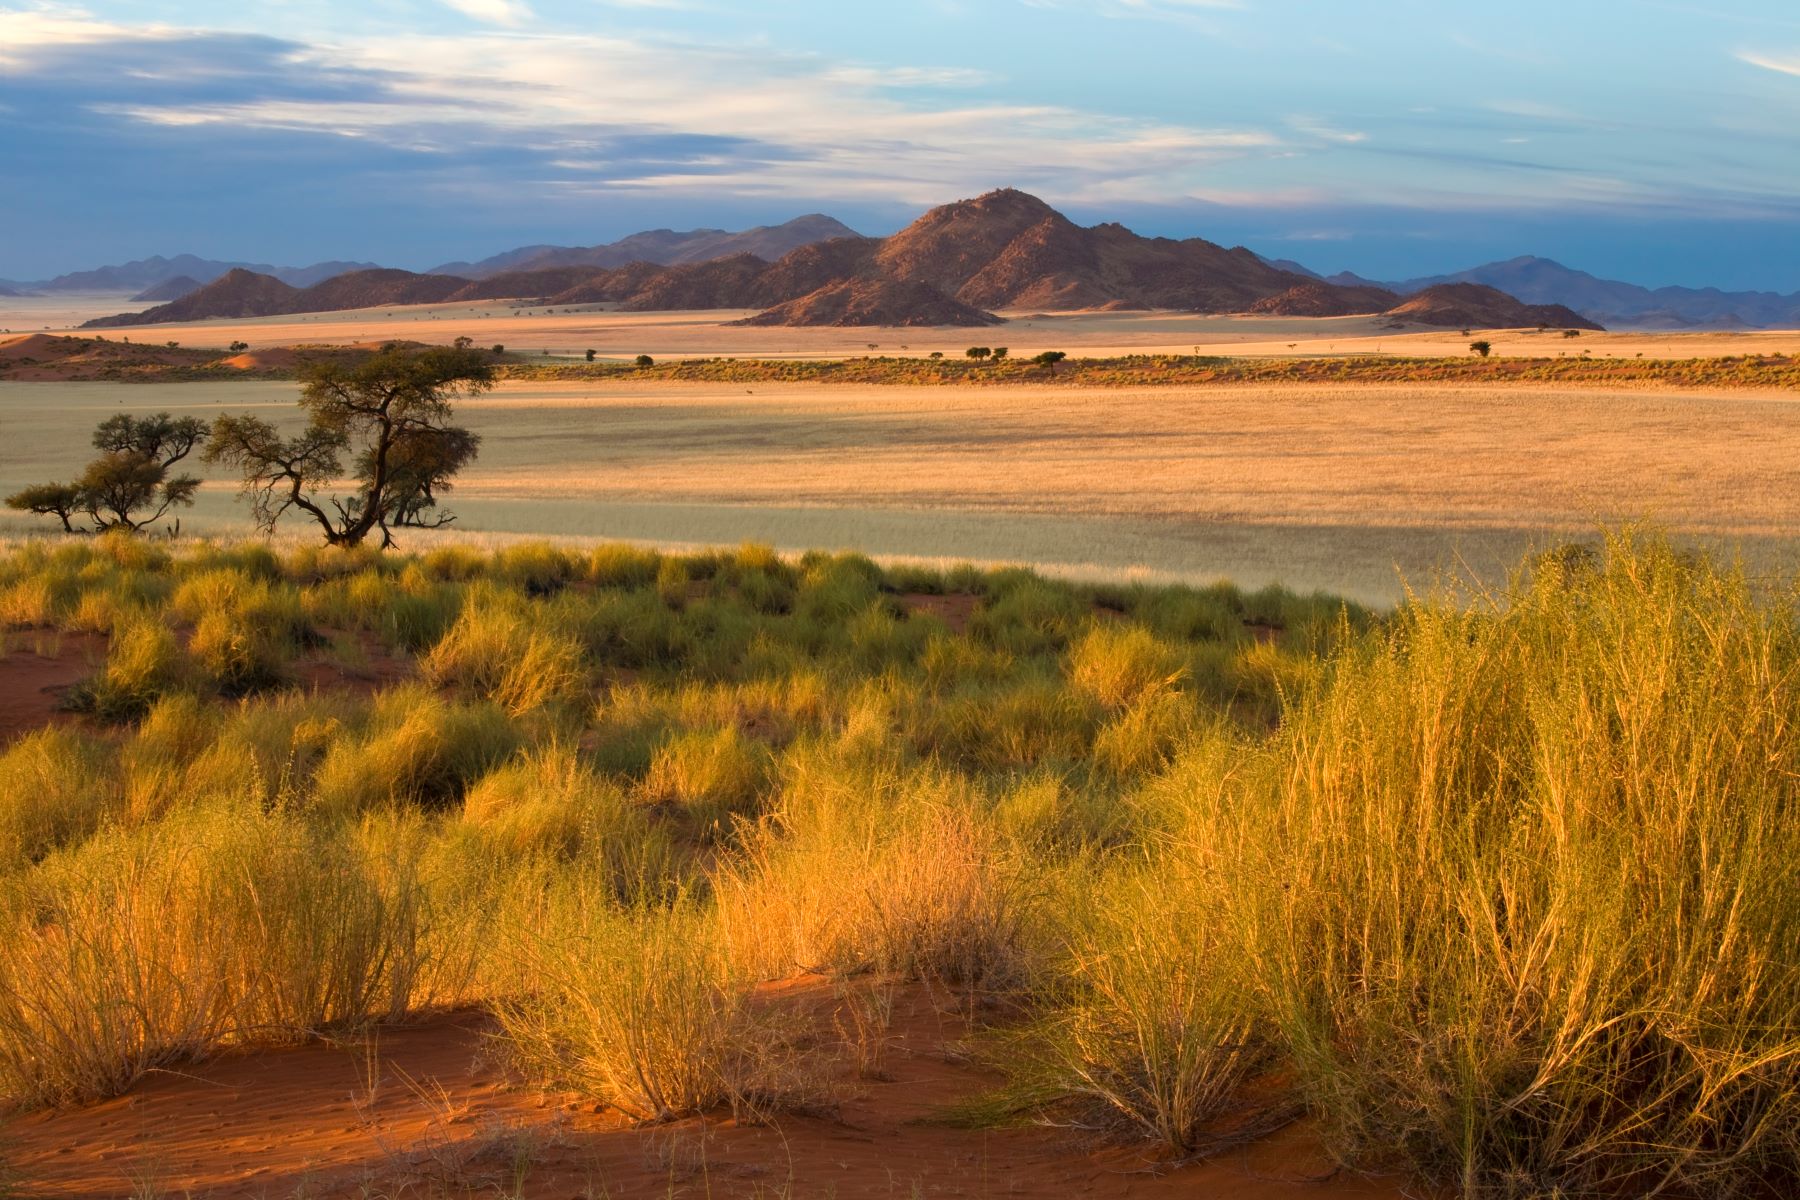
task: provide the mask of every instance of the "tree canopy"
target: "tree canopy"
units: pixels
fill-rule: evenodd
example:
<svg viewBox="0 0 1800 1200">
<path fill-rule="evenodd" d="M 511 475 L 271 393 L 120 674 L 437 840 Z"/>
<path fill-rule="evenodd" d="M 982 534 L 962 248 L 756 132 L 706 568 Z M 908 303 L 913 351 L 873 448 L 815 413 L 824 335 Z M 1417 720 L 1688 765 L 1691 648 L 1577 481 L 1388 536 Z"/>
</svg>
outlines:
<svg viewBox="0 0 1800 1200">
<path fill-rule="evenodd" d="M 57 517 L 66 532 L 98 532 L 119 529 L 136 532 L 165 517 L 172 509 L 191 505 L 200 483 L 197 477 L 173 474 L 171 469 L 207 437 L 206 423 L 194 417 L 177 418 L 166 412 L 140 417 L 121 413 L 100 423 L 91 442 L 100 453 L 73 482 L 32 485 L 6 498 L 6 505 L 16 510 Z"/>
<path fill-rule="evenodd" d="M 450 488 L 452 477 L 477 455 L 479 436 L 453 423 L 453 401 L 483 392 L 492 386 L 492 368 L 486 355 L 464 346 L 411 348 L 391 344 L 357 366 L 318 362 L 303 370 L 300 403 L 308 418 L 303 430 L 286 437 L 271 423 L 249 414 L 221 416 L 214 424 L 204 458 L 236 468 L 259 527 L 271 531 L 283 515 L 295 511 L 319 525 L 328 544 L 354 547 L 379 530 L 383 547 L 391 545 L 394 526 L 442 527 L 455 517 L 438 509 L 439 495 Z M 349 462 L 349 494 L 333 494 L 330 489 L 343 478 Z"/>
</svg>

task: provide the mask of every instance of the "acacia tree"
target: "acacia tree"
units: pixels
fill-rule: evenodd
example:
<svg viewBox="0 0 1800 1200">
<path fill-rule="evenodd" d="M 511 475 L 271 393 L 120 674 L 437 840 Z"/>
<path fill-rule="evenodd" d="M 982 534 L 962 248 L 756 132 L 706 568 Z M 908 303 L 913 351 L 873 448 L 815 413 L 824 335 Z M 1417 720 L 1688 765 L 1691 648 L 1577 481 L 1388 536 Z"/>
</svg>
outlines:
<svg viewBox="0 0 1800 1200">
<path fill-rule="evenodd" d="M 360 364 L 314 363 L 305 368 L 300 403 L 308 419 L 303 430 L 286 437 L 273 424 L 251 415 L 226 415 L 215 421 L 204 458 L 239 470 L 259 528 L 270 532 L 283 515 L 294 510 L 317 523 L 330 546 L 357 546 L 379 529 L 383 548 L 393 545 L 392 526 L 441 527 L 455 519 L 448 512 L 435 512 L 438 494 L 449 488 L 452 476 L 476 456 L 480 437 L 453 423 L 453 401 L 491 388 L 493 371 L 485 355 L 467 347 L 409 349 L 392 343 Z M 330 494 L 329 489 L 343 477 L 346 457 L 351 468 L 349 495 Z"/>
<path fill-rule="evenodd" d="M 58 517 L 65 532 L 104 532 L 115 529 L 137 532 L 168 514 L 173 508 L 191 506 L 200 481 L 192 476 L 171 474 L 173 467 L 192 452 L 206 436 L 206 425 L 196 417 L 176 418 L 166 412 L 141 417 L 120 414 L 100 423 L 91 442 L 101 452 L 72 483 L 50 483 L 31 486 L 5 499 L 8 508 Z M 78 525 L 76 519 L 86 517 L 86 525 Z"/>
</svg>

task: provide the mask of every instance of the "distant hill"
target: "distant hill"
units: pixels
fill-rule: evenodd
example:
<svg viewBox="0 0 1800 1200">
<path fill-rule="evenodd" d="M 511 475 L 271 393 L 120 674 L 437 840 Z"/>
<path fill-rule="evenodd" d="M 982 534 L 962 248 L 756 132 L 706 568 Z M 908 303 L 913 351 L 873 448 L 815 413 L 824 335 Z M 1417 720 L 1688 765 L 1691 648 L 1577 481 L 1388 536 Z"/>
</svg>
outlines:
<svg viewBox="0 0 1800 1200">
<path fill-rule="evenodd" d="M 374 263 L 326 262 L 304 267 L 275 267 L 270 265 L 209 260 L 183 253 L 168 259 L 160 256 L 58 276 L 48 280 L 14 285 L 22 292 L 45 293 L 95 292 L 136 294 L 155 289 L 172 280 L 187 278 L 199 284 L 210 283 L 231 271 L 240 269 L 274 277 L 295 287 L 307 287 L 346 272 L 371 268 Z"/>
<path fill-rule="evenodd" d="M 205 286 L 202 282 L 186 275 L 179 275 L 161 282 L 131 297 L 132 301 L 151 302 L 166 302 L 179 299 Z"/>
<path fill-rule="evenodd" d="M 1144 238 L 1117 224 L 1080 227 L 1036 197 L 1005 189 L 931 210 L 890 238 L 843 237 L 803 244 L 770 261 L 748 251 L 666 266 L 639 260 L 616 266 L 549 264 L 543 255 L 525 257 L 524 266 L 479 278 L 378 269 L 352 272 L 308 288 L 294 288 L 269 275 L 236 270 L 190 295 L 148 311 L 89 323 L 106 326 L 449 302 L 516 300 L 552 306 L 611 304 L 630 311 L 760 309 L 747 323 L 766 325 L 987 325 L 996 321 L 993 310 L 1157 309 L 1213 313 L 1246 312 L 1315 317 L 1389 313 L 1398 319 L 1445 325 L 1511 327 L 1541 324 L 1593 327 L 1570 311 L 1529 306 L 1493 289 L 1460 284 L 1402 301 L 1394 292 L 1365 282 L 1349 285 L 1281 269 L 1241 247 L 1228 249 L 1203 239 Z"/>
<path fill-rule="evenodd" d="M 1385 314 L 1395 319 L 1445 327 L 1482 328 L 1518 328 L 1546 326 L 1555 328 L 1601 330 L 1602 326 L 1561 305 L 1528 305 L 1498 289 L 1474 283 L 1437 284 L 1414 294 Z"/>
<path fill-rule="evenodd" d="M 1601 278 L 1545 258 L 1525 256 L 1473 268 L 1450 276 L 1414 281 L 1418 288 L 1445 282 L 1471 282 L 1497 287 L 1531 303 L 1562 304 L 1608 325 L 1645 325 L 1664 328 L 1703 326 L 1714 328 L 1746 327 L 1800 328 L 1800 293 L 1784 295 L 1770 292 L 1728 292 L 1713 288 L 1664 287 L 1655 289 Z"/>
<path fill-rule="evenodd" d="M 519 248 L 476 262 L 453 262 L 434 268 L 432 272 L 482 280 L 498 274 L 576 266 L 616 268 L 639 262 L 670 266 L 726 258 L 748 254 L 769 262 L 805 245 L 859 235 L 841 222 L 822 214 L 809 214 L 779 225 L 758 227 L 739 232 L 710 229 L 681 232 L 665 229 L 642 232 L 612 243 L 586 247 L 538 245 Z"/>
<path fill-rule="evenodd" d="M 384 306 L 440 302 L 469 286 L 469 280 L 378 268 L 335 275 L 308 288 L 296 288 L 271 275 L 239 268 L 171 302 L 137 313 L 123 314 L 87 322 L 83 328 L 123 327 L 165 323 L 349 310 Z"/>
<path fill-rule="evenodd" d="M 1591 321 L 1609 326 L 1649 329 L 1685 329 L 1800 328 L 1800 293 L 1730 292 L 1714 288 L 1648 287 L 1598 277 L 1539 256 L 1521 256 L 1449 274 L 1394 281 L 1372 280 L 1348 271 L 1324 277 L 1326 282 L 1345 287 L 1378 287 L 1408 295 L 1446 284 L 1472 283 L 1499 289 L 1529 304 L 1566 306 Z M 1272 265 L 1307 274 L 1314 274 L 1289 260 L 1264 260 Z"/>
</svg>

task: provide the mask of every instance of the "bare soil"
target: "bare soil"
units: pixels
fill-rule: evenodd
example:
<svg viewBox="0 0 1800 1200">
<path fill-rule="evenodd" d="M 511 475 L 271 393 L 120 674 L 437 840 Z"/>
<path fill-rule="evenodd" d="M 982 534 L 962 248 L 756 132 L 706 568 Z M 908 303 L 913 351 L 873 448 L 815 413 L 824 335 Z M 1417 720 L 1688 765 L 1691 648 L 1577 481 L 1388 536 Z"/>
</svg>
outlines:
<svg viewBox="0 0 1800 1200">
<path fill-rule="evenodd" d="M 63 707 L 68 690 L 98 669 L 105 659 L 107 639 L 97 634 L 32 631 L 7 635 L 7 651 L 0 655 L 0 746 L 48 725 L 76 721 L 77 717 Z"/>
<path fill-rule="evenodd" d="M 542 1094 L 512 1078 L 498 1062 L 489 1021 L 479 1012 L 450 1013 L 358 1040 L 227 1056 L 194 1069 L 157 1076 L 124 1097 L 90 1107 L 28 1117 L 9 1125 L 10 1159 L 29 1195 L 74 1198 L 158 1193 L 204 1197 L 334 1197 L 460 1195 L 491 1191 L 528 1197 L 840 1197 L 1237 1197 L 1243 1200 L 1395 1200 L 1409 1193 L 1397 1179 L 1368 1180 L 1336 1171 L 1306 1127 L 1296 1127 L 1210 1162 L 1183 1164 L 1069 1128 L 969 1129 L 940 1121 L 943 1107 L 992 1087 L 997 1077 L 970 1063 L 963 1044 L 968 1028 L 960 998 L 910 984 L 892 992 L 892 1021 L 872 1043 L 875 1069 L 858 1071 L 847 1049 L 832 1083 L 835 1102 L 817 1116 L 785 1116 L 765 1125 L 727 1115 L 637 1127 L 574 1097 Z M 771 986 L 766 998 L 828 1018 L 842 1012 L 842 990 L 822 978 L 808 977 Z"/>
</svg>

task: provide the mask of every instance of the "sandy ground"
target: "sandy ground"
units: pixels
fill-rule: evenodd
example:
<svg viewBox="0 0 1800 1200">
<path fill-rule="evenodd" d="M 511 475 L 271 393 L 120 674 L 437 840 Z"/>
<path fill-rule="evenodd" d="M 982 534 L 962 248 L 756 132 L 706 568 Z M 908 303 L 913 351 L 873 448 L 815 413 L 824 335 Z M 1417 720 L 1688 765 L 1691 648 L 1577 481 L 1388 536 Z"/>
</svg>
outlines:
<svg viewBox="0 0 1800 1200">
<path fill-rule="evenodd" d="M 39 631 L 15 631 L 0 637 L 0 748 L 27 734 L 50 725 L 73 722 L 75 716 L 62 708 L 67 689 L 92 675 L 105 660 L 107 643 L 102 635 Z"/>
<path fill-rule="evenodd" d="M 1742 548 L 1756 568 L 1790 569 L 1800 555 L 1800 396 L 1783 392 L 1686 392 L 1505 386 L 1315 385 L 1086 390 L 1055 388 L 934 389 L 867 386 L 514 383 L 462 408 L 464 419 L 484 437 L 480 460 L 459 482 L 452 501 L 465 533 L 639 540 L 663 545 L 769 543 L 783 549 L 849 548 L 889 557 L 1035 563 L 1065 574 L 1287 585 L 1387 604 L 1443 566 L 1463 563 L 1492 579 L 1529 547 L 1590 533 L 1598 523 L 1647 518 L 1689 535 Z M 112 412 L 169 409 L 203 416 L 248 407 L 293 420 L 292 383 L 0 384 L 0 494 L 43 477 L 69 476 L 88 456 L 91 427 Z M 188 533 L 247 529 L 229 482 L 216 479 L 182 521 Z M 44 528 L 40 521 L 6 514 L 0 534 Z"/>
<path fill-rule="evenodd" d="M 873 1046 L 875 1069 L 834 1071 L 820 1113 L 757 1124 L 724 1118 L 634 1128 L 577 1100 L 521 1087 L 496 1064 L 486 1021 L 477 1013 L 447 1014 L 364 1041 L 235 1056 L 154 1078 L 113 1102 L 17 1120 L 7 1128 L 10 1158 L 34 1196 L 72 1198 L 156 1195 L 337 1198 L 486 1195 L 627 1200 L 671 1197 L 762 1198 L 1056 1197 L 1135 1198 L 1227 1196 L 1251 1200 L 1397 1200 L 1411 1194 L 1393 1180 L 1365 1180 L 1336 1171 L 1304 1128 L 1290 1127 L 1268 1139 L 1197 1164 L 1171 1164 L 1071 1128 L 960 1129 L 930 1120 L 944 1106 L 993 1086 L 999 1078 L 969 1063 L 959 1047 L 968 1029 L 952 998 L 915 985 L 894 992 L 892 1023 Z M 772 986 L 769 999 L 829 1017 L 842 1001 L 834 985 L 812 977 Z"/>
<path fill-rule="evenodd" d="M 256 347 L 398 338 L 444 343 L 465 335 L 482 345 L 503 344 L 510 349 L 577 358 L 591 348 L 602 358 L 697 357 L 839 358 L 861 354 L 960 356 L 971 344 L 1006 345 L 1014 356 L 1026 357 L 1048 349 L 1089 357 L 1149 352 L 1313 357 L 1321 354 L 1466 355 L 1471 338 L 1458 331 L 1413 326 L 1397 331 L 1373 316 L 1318 319 L 1248 316 L 1203 316 L 1175 313 L 1007 313 L 1009 324 L 991 329 L 804 329 L 732 328 L 723 324 L 753 311 L 622 313 L 591 305 L 554 310 L 493 303 L 409 307 L 122 329 L 116 336 L 220 348 L 237 339 Z M 1800 332 L 1656 333 L 1586 333 L 1578 340 L 1532 330 L 1482 334 L 1498 354 L 1549 357 L 1590 353 L 1597 357 L 1683 357 L 1800 352 Z M 116 297 L 0 298 L 0 331 L 65 330 L 89 318 L 148 307 Z"/>
</svg>

